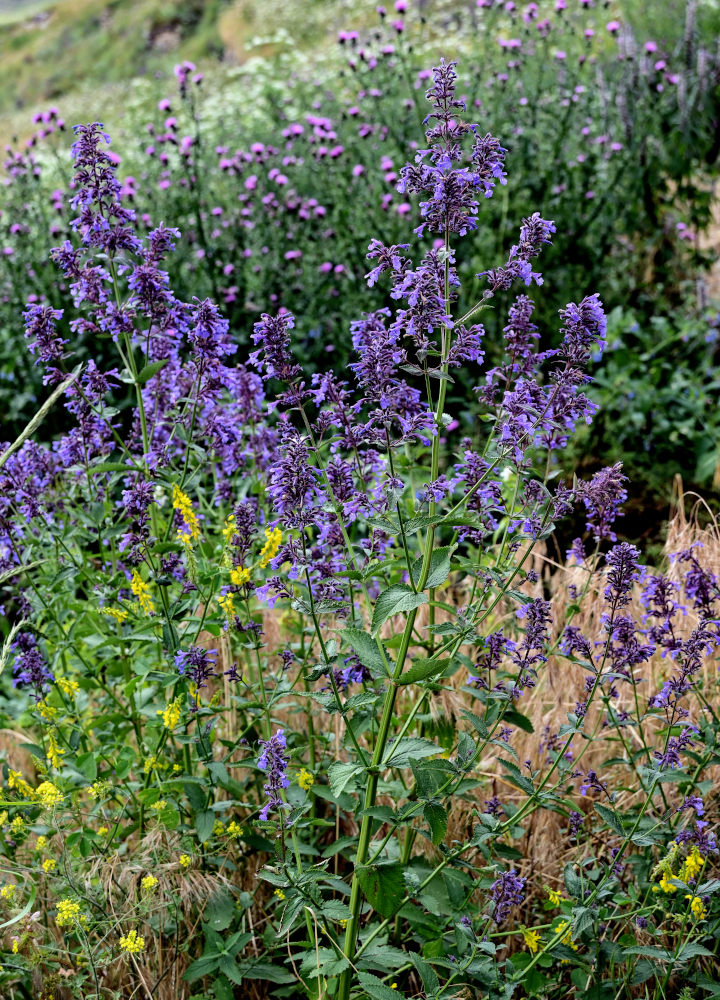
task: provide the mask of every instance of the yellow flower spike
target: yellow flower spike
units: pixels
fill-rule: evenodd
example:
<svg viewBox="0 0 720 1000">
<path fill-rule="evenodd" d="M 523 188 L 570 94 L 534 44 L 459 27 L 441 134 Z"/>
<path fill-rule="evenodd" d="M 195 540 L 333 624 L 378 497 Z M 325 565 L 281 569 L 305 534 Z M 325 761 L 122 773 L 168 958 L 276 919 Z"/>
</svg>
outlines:
<svg viewBox="0 0 720 1000">
<path fill-rule="evenodd" d="M 677 886 L 672 883 L 669 879 L 675 877 L 670 873 L 663 873 L 658 886 L 659 889 L 666 893 L 673 893 L 677 890 Z"/>
<path fill-rule="evenodd" d="M 682 881 L 687 882 L 689 879 L 694 878 L 699 874 L 705 864 L 705 860 L 700 853 L 697 845 L 693 845 L 690 853 L 685 859 L 682 871 Z"/>
<path fill-rule="evenodd" d="M 9 903 L 14 900 L 17 887 L 14 883 L 10 883 L 0 888 L 0 899 L 1 899 Z"/>
<path fill-rule="evenodd" d="M 131 579 L 131 589 L 132 593 L 136 598 L 141 610 L 145 614 L 150 615 L 154 613 L 155 609 L 148 585 L 141 577 L 137 569 L 133 569 Z"/>
<path fill-rule="evenodd" d="M 236 614 L 232 592 L 224 595 L 220 594 L 217 599 L 220 608 L 229 622 L 234 619 Z"/>
<path fill-rule="evenodd" d="M 172 503 L 173 509 L 179 512 L 185 526 L 185 531 L 181 528 L 177 528 L 177 536 L 188 548 L 200 538 L 200 527 L 198 518 L 193 509 L 191 501 L 188 495 L 181 490 L 176 484 L 173 488 Z"/>
<path fill-rule="evenodd" d="M 19 940 L 17 937 L 13 937 L 12 944 L 12 954 L 18 954 L 19 950 Z"/>
<path fill-rule="evenodd" d="M 104 837 L 105 836 L 109 833 L 109 828 L 106 826 L 100 826 L 97 831 L 98 836 Z"/>
<path fill-rule="evenodd" d="M 227 836 L 233 839 L 237 839 L 241 837 L 243 832 L 242 827 L 234 820 L 228 824 L 226 832 Z"/>
<path fill-rule="evenodd" d="M 55 732 L 51 732 L 48 739 L 48 746 L 46 754 L 47 762 L 54 768 L 59 768 L 62 764 L 62 759 L 66 751 L 60 747 L 57 740 L 57 736 Z"/>
<path fill-rule="evenodd" d="M 705 919 L 707 912 L 701 898 L 690 894 L 688 894 L 684 897 L 690 901 L 690 909 L 693 915 L 697 920 L 701 920 Z"/>
<path fill-rule="evenodd" d="M 563 898 L 561 893 L 546 886 L 549 901 L 553 905 L 558 905 L 562 902 Z"/>
<path fill-rule="evenodd" d="M 167 705 L 164 710 L 158 710 L 157 714 L 162 716 L 164 726 L 169 729 L 174 729 L 178 724 L 182 715 L 182 711 L 179 699 L 175 699 Z"/>
<path fill-rule="evenodd" d="M 302 768 L 298 775 L 297 782 L 301 789 L 308 791 L 314 783 L 314 777 L 312 773 L 305 768 Z"/>
<path fill-rule="evenodd" d="M 54 722 L 59 715 L 59 709 L 50 705 L 45 701 L 41 701 L 36 705 L 36 709 L 42 718 L 44 720 L 48 722 Z"/>
<path fill-rule="evenodd" d="M 524 928 L 522 928 L 522 933 L 525 943 L 532 954 L 535 954 L 539 949 L 541 938 L 539 932 L 535 930 Z"/>
<path fill-rule="evenodd" d="M 65 678 L 56 678 L 56 684 L 65 695 L 69 697 L 73 697 L 78 694 L 80 689 L 79 684 L 76 680 Z M 128 613 L 123 611 L 123 613 L 127 618 Z"/>
<path fill-rule="evenodd" d="M 218 819 L 215 819 L 213 827 L 213 832 L 216 836 L 220 836 L 224 834 L 225 830 L 224 824 Z"/>
<path fill-rule="evenodd" d="M 129 616 L 129 612 L 123 609 L 111 607 L 104 607 L 100 609 L 105 616 L 111 617 L 119 624 L 123 624 Z"/>
<path fill-rule="evenodd" d="M 56 868 L 56 859 L 52 858 L 46 858 L 42 864 L 43 871 L 46 873 L 52 873 Z"/>
<path fill-rule="evenodd" d="M 274 894 L 278 899 L 280 901 L 284 901 L 286 897 L 284 892 L 280 889 L 279 888 L 275 890 L 274 889 Z"/>
<path fill-rule="evenodd" d="M 151 892 L 159 885 L 158 879 L 151 875 L 146 875 L 141 881 L 141 889 L 146 892 Z"/>
<path fill-rule="evenodd" d="M 225 524 L 222 531 L 226 544 L 230 543 L 236 532 L 236 522 L 235 515 L 231 513 L 226 519 Z"/>
<path fill-rule="evenodd" d="M 17 790 L 20 795 L 24 798 L 34 798 L 34 791 L 30 785 L 23 779 L 21 772 L 10 769 L 8 773 L 8 788 Z"/>
<path fill-rule="evenodd" d="M 186 870 L 190 867 L 191 863 L 191 859 L 190 855 L 184 853 L 179 856 L 179 863 L 184 870 Z"/>
<path fill-rule="evenodd" d="M 35 792 L 35 796 L 42 806 L 47 809 L 53 808 L 62 802 L 63 796 L 60 790 L 51 782 L 45 781 L 40 784 Z"/>
<path fill-rule="evenodd" d="M 277 555 L 282 539 L 282 531 L 277 527 L 271 529 L 266 527 L 265 531 L 266 541 L 261 551 L 258 565 L 262 568 L 266 568 L 271 560 Z"/>
<path fill-rule="evenodd" d="M 139 936 L 136 929 L 131 929 L 127 935 L 120 938 L 119 944 L 122 951 L 129 954 L 137 954 L 143 951 L 145 947 L 145 941 L 143 937 Z"/>
<path fill-rule="evenodd" d="M 44 850 L 47 844 L 47 837 L 43 835 L 38 836 L 35 846 L 35 851 L 39 852 L 40 851 Z"/>
<path fill-rule="evenodd" d="M 577 951 L 579 946 L 572 940 L 570 928 L 570 922 L 566 920 L 563 920 L 555 927 L 554 932 L 555 934 L 562 933 L 563 935 L 561 938 L 560 943 L 571 948 L 572 950 Z"/>
</svg>

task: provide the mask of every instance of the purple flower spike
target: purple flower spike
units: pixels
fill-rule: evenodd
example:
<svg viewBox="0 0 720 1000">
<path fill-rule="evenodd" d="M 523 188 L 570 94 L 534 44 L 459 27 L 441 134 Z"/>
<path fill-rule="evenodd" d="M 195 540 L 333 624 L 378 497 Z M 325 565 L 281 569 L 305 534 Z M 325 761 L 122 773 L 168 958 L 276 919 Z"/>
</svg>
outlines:
<svg viewBox="0 0 720 1000">
<path fill-rule="evenodd" d="M 270 810 L 280 810 L 287 807 L 281 797 L 281 790 L 288 787 L 290 783 L 286 775 L 288 760 L 285 752 L 287 745 L 283 730 L 279 729 L 268 741 L 260 741 L 263 750 L 258 760 L 258 767 L 267 773 L 267 780 L 263 787 L 267 800 L 260 812 L 260 819 L 267 822 Z"/>
<path fill-rule="evenodd" d="M 515 868 L 508 871 L 502 872 L 492 885 L 490 890 L 491 898 L 495 903 L 493 918 L 496 924 L 500 925 L 506 921 L 513 907 L 522 903 L 525 895 L 525 879 L 518 877 Z"/>
</svg>

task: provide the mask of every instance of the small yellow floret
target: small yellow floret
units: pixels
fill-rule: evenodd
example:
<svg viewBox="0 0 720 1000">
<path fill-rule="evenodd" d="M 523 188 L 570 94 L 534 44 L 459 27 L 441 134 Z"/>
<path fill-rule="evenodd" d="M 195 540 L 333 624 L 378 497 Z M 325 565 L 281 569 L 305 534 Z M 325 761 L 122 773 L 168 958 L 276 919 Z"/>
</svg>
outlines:
<svg viewBox="0 0 720 1000">
<path fill-rule="evenodd" d="M 525 943 L 532 954 L 534 954 L 538 951 L 541 939 L 539 932 L 531 929 L 523 928 L 522 932 Z"/>
<path fill-rule="evenodd" d="M 14 883 L 10 883 L 0 888 L 0 898 L 8 902 L 12 902 L 14 900 L 17 887 Z"/>
<path fill-rule="evenodd" d="M 146 875 L 141 881 L 141 887 L 143 891 L 149 892 L 153 891 L 159 884 L 158 879 L 151 875 Z"/>
<path fill-rule="evenodd" d="M 112 607 L 103 607 L 101 609 L 102 613 L 114 619 L 119 624 L 123 624 L 129 616 L 128 610 Z"/>
<path fill-rule="evenodd" d="M 44 872 L 47 873 L 53 872 L 56 868 L 56 859 L 52 858 L 46 858 L 43 862 L 42 867 Z"/>
<path fill-rule="evenodd" d="M 308 791 L 314 783 L 314 777 L 310 771 L 305 768 L 302 768 L 298 776 L 297 781 L 298 784 L 303 790 Z"/>
<path fill-rule="evenodd" d="M 169 703 L 164 710 L 158 710 L 158 715 L 162 716 L 164 726 L 169 729 L 174 729 L 178 724 L 182 715 L 182 711 L 179 699 L 175 699 Z"/>
<path fill-rule="evenodd" d="M 47 844 L 47 837 L 43 835 L 38 836 L 35 846 L 35 851 L 40 851 L 44 850 Z"/>
<path fill-rule="evenodd" d="M 187 870 L 191 864 L 191 857 L 186 853 L 180 855 L 179 859 L 179 863 L 183 869 Z"/>
<path fill-rule="evenodd" d="M 59 789 L 51 782 L 45 781 L 40 784 L 36 790 L 35 794 L 37 799 L 43 807 L 48 809 L 56 806 L 63 800 L 63 796 Z"/>
<path fill-rule="evenodd" d="M 22 778 L 21 772 L 10 769 L 8 773 L 8 788 L 17 790 L 19 794 L 25 798 L 32 798 L 34 794 L 32 787 Z"/>
<path fill-rule="evenodd" d="M 223 535 L 226 543 L 230 543 L 236 532 L 236 522 L 235 515 L 231 513 L 226 519 L 225 524 L 222 530 Z"/>
<path fill-rule="evenodd" d="M 129 954 L 136 954 L 142 952 L 145 946 L 144 938 L 138 935 L 137 930 L 131 929 L 126 936 L 121 937 L 119 942 L 121 950 Z"/>
<path fill-rule="evenodd" d="M 578 950 L 578 946 L 572 939 L 570 929 L 570 921 L 561 921 L 554 929 L 555 934 L 561 933 L 563 935 L 560 940 L 562 944 L 567 946 L 576 951 Z"/>
<path fill-rule="evenodd" d="M 66 751 L 58 743 L 56 732 L 51 732 L 48 739 L 48 746 L 46 756 L 48 764 L 57 769 L 62 765 L 62 759 Z"/>
<path fill-rule="evenodd" d="M 694 917 L 698 920 L 704 920 L 707 914 L 701 898 L 700 897 L 688 894 L 684 897 L 690 901 L 690 908 Z"/>
<path fill-rule="evenodd" d="M 230 578 L 233 585 L 240 586 L 250 581 L 250 570 L 244 567 L 234 567 L 230 573 Z"/>
<path fill-rule="evenodd" d="M 548 898 L 551 904 L 555 905 L 559 905 L 562 901 L 563 897 L 558 891 L 548 888 L 547 887 Z"/>
<path fill-rule="evenodd" d="M 137 600 L 142 612 L 149 615 L 154 613 L 154 604 L 150 593 L 148 584 L 142 579 L 137 569 L 133 569 L 131 579 L 131 590 Z"/>
<path fill-rule="evenodd" d="M 281 889 L 277 888 L 279 889 L 274 890 L 274 894 L 278 899 L 280 901 L 284 901 L 286 897 L 285 898 L 285 894 Z"/>
<path fill-rule="evenodd" d="M 76 901 L 69 899 L 64 899 L 57 902 L 57 909 L 56 922 L 59 927 L 68 926 L 72 926 L 83 922 L 80 904 Z"/>
<path fill-rule="evenodd" d="M 681 879 L 686 882 L 690 879 L 696 877 L 700 872 L 705 864 L 705 860 L 700 853 L 697 845 L 693 845 L 690 853 L 685 859 L 681 875 Z"/>
<path fill-rule="evenodd" d="M 282 531 L 277 527 L 271 529 L 266 527 L 265 531 L 266 541 L 260 553 L 259 564 L 260 568 L 266 568 L 271 560 L 277 555 L 282 539 Z"/>
<path fill-rule="evenodd" d="M 229 837 L 233 839 L 237 839 L 242 836 L 243 831 L 241 826 L 234 820 L 228 824 L 226 832 Z"/>
<path fill-rule="evenodd" d="M 224 595 L 220 594 L 217 599 L 220 607 L 227 619 L 232 620 L 236 614 L 232 592 Z"/>
<path fill-rule="evenodd" d="M 189 496 L 185 493 L 175 484 L 173 490 L 172 505 L 175 510 L 179 512 L 185 526 L 185 531 L 181 527 L 177 531 L 177 535 L 180 541 L 189 546 L 194 542 L 198 540 L 200 536 L 200 530 L 199 521 L 197 516 L 192 508 L 192 504 Z"/>
</svg>

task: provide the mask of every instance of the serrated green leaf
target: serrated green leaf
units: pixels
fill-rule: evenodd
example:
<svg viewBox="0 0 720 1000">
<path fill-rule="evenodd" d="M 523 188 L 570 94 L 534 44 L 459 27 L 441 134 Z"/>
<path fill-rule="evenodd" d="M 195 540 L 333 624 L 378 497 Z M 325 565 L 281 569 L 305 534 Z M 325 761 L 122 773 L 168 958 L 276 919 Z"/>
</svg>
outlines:
<svg viewBox="0 0 720 1000">
<path fill-rule="evenodd" d="M 440 753 L 441 748 L 432 741 L 419 737 L 406 737 L 395 742 L 388 747 L 382 762 L 382 767 L 393 767 L 397 768 L 409 766 L 411 760 L 416 760 Z"/>
<path fill-rule="evenodd" d="M 412 663 L 408 670 L 401 675 L 397 682 L 398 686 L 402 686 L 414 683 L 433 677 L 437 676 L 445 671 L 452 661 L 448 658 L 441 660 L 430 658 L 417 658 Z"/>
<path fill-rule="evenodd" d="M 392 616 L 413 610 L 427 602 L 426 594 L 415 594 L 409 586 L 397 584 L 388 588 L 378 596 L 373 612 L 371 634 L 376 635 L 384 623 Z"/>
<path fill-rule="evenodd" d="M 360 886 L 366 898 L 373 908 L 384 917 L 392 916 L 396 911 L 400 900 L 404 897 L 406 890 L 403 872 L 403 866 L 396 862 L 384 862 L 369 866 L 357 866 L 356 872 Z"/>
<path fill-rule="evenodd" d="M 386 668 L 377 641 L 363 630 L 351 627 L 347 627 L 340 632 L 340 639 L 353 650 L 362 664 L 371 670 L 385 672 Z"/>
<path fill-rule="evenodd" d="M 452 555 L 457 546 L 451 546 L 441 546 L 434 549 L 431 555 L 428 576 L 423 589 L 432 589 L 445 583 L 450 573 Z M 423 557 L 419 557 L 412 566 L 412 578 L 417 587 L 420 583 L 423 561 Z"/>
<path fill-rule="evenodd" d="M 330 784 L 331 791 L 335 797 L 339 797 L 352 779 L 362 773 L 363 769 L 361 765 L 351 762 L 344 762 L 340 761 L 332 764 L 328 770 L 328 777 Z"/>
<path fill-rule="evenodd" d="M 360 971 L 357 975 L 357 980 L 369 996 L 374 1000 L 398 1000 L 399 997 L 404 999 L 404 994 L 397 989 L 392 989 L 371 973 Z"/>
<path fill-rule="evenodd" d="M 423 811 L 424 817 L 430 827 L 431 837 L 433 844 L 440 844 L 444 838 L 447 831 L 448 821 L 448 817 L 446 809 L 438 803 L 429 802 L 424 804 Z"/>
</svg>

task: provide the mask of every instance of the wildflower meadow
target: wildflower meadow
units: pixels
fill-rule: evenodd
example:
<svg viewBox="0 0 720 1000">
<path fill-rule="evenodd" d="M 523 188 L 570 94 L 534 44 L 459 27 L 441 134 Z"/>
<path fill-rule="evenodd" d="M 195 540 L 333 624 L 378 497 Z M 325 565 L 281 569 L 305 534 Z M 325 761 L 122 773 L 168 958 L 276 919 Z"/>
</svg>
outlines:
<svg viewBox="0 0 720 1000">
<path fill-rule="evenodd" d="M 225 78 L 184 60 L 120 121 L 68 122 L 58 106 L 38 112 L 28 138 L 8 145 L 0 219 L 0 399 L 5 412 L 0 454 L 0 997 L 4 1000 L 265 1000 L 506 1000 L 510 998 L 690 1000 L 719 997 L 720 558 L 717 333 L 711 230 L 719 162 L 720 61 L 702 4 L 677 5 L 664 40 L 642 35 L 618 5 L 581 0 L 433 5 L 401 1 L 361 10 L 309 67 L 278 51 Z"/>
</svg>

